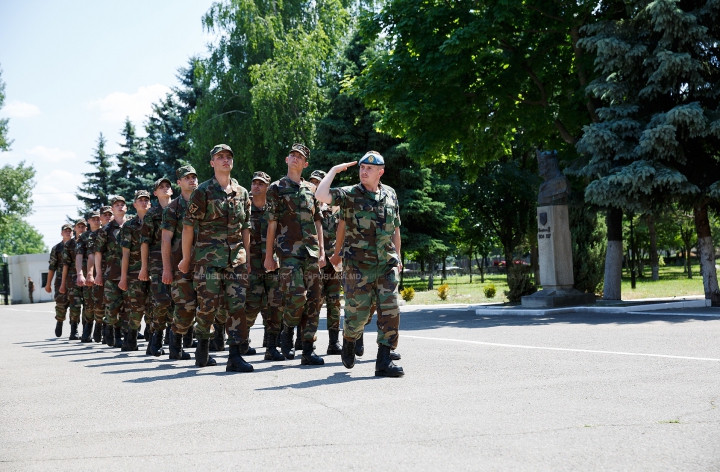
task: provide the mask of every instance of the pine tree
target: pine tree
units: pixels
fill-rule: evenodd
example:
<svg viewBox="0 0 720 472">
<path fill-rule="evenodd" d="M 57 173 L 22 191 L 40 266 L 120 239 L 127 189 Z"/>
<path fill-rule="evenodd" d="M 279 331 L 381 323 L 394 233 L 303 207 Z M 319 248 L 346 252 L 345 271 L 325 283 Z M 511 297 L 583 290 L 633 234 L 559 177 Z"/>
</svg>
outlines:
<svg viewBox="0 0 720 472">
<path fill-rule="evenodd" d="M 84 209 L 80 210 L 79 215 L 85 215 L 88 211 L 99 209 L 102 205 L 106 205 L 111 194 L 111 158 L 105 151 L 106 140 L 101 132 L 97 142 L 97 147 L 94 151 L 94 155 L 88 163 L 95 169 L 94 172 L 84 173 L 85 181 L 78 189 L 76 196 L 84 205 Z"/>
<path fill-rule="evenodd" d="M 143 140 L 137 136 L 135 127 L 127 117 L 122 133 L 121 131 L 124 142 L 119 143 L 123 151 L 116 156 L 118 168 L 112 175 L 110 181 L 110 187 L 112 194 L 122 196 L 130 203 L 136 190 L 142 189 L 149 190 L 152 188 L 153 179 L 152 170 L 148 171 L 143 153 Z"/>
<path fill-rule="evenodd" d="M 148 122 L 144 125 L 147 136 L 145 139 L 146 147 L 145 153 L 147 162 L 145 170 L 153 175 L 155 180 L 162 176 L 167 177 L 174 181 L 174 172 L 177 167 L 187 164 L 186 156 L 187 154 L 183 147 L 186 139 L 185 126 L 182 115 L 182 108 L 172 94 L 167 94 L 166 98 L 152 106 L 152 113 L 148 118 Z"/>
<path fill-rule="evenodd" d="M 720 40 L 720 5 L 715 1 L 643 0 L 630 5 L 627 19 L 599 23 L 585 28 L 586 37 L 579 44 L 597 55 L 596 66 L 599 76 L 587 89 L 590 93 L 604 102 L 605 107 L 597 110 L 601 121 L 588 126 L 577 148 L 591 158 L 581 173 L 594 181 L 586 188 L 586 198 L 597 205 L 638 213 L 654 213 L 675 200 L 693 212 L 706 297 L 719 306 L 720 300 L 707 207 L 720 199 L 720 152 L 720 71 L 717 45 Z"/>
</svg>

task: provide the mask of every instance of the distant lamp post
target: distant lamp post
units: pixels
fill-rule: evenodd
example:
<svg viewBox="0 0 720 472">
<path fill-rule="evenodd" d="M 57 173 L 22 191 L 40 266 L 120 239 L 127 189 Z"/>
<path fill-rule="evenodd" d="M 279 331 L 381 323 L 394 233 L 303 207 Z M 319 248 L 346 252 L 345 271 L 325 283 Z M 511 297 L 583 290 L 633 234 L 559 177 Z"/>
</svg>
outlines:
<svg viewBox="0 0 720 472">
<path fill-rule="evenodd" d="M 8 297 L 9 295 L 9 277 L 8 254 L 2 254 L 2 259 L 3 263 L 1 275 L 2 277 L 2 286 L 3 290 L 0 292 L 4 297 L 4 304 L 9 305 Z"/>
</svg>

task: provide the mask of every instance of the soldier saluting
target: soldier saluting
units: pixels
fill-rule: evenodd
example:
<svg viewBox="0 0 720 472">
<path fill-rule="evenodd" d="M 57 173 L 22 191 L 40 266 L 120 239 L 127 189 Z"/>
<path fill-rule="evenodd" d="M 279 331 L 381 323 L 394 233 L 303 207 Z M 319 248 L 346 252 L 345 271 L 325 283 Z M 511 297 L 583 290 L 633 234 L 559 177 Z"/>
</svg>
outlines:
<svg viewBox="0 0 720 472">
<path fill-rule="evenodd" d="M 403 369 L 392 362 L 389 352 L 397 346 L 400 316 L 397 299 L 398 274 L 396 270 L 402 267 L 400 253 L 401 244 L 399 203 L 395 192 L 391 187 L 379 183 L 385 167 L 384 159 L 378 152 L 370 151 L 357 161 L 334 166 L 318 186 L 315 195 L 318 200 L 327 204 L 340 206 L 341 216 L 345 223 L 344 268 L 345 318 L 343 336 L 342 362 L 348 370 L 355 364 L 355 342 L 362 334 L 371 312 L 373 297 L 377 301 L 378 317 L 378 351 L 375 370 L 375 376 L 398 377 L 404 375 Z M 360 184 L 339 188 L 330 188 L 335 175 L 359 163 Z"/>
</svg>

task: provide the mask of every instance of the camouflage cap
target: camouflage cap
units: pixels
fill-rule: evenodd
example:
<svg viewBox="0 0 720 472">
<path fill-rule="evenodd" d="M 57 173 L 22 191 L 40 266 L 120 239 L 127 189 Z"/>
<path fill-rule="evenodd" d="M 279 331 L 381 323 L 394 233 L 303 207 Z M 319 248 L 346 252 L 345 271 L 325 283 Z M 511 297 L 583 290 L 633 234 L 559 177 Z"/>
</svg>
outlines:
<svg viewBox="0 0 720 472">
<path fill-rule="evenodd" d="M 87 226 L 87 221 L 83 218 L 81 218 L 75 221 L 75 226 L 82 224 L 83 225 Z"/>
<path fill-rule="evenodd" d="M 111 206 L 115 204 L 116 202 L 121 201 L 124 203 L 126 203 L 126 202 L 125 198 L 119 195 L 114 195 L 116 196 L 112 196 L 109 200 L 109 202 Z"/>
<path fill-rule="evenodd" d="M 308 160 L 309 162 L 310 154 L 310 150 L 303 144 L 300 143 L 296 143 L 292 145 L 290 152 L 297 152 L 304 156 L 307 162 Z"/>
<path fill-rule="evenodd" d="M 176 170 L 176 176 L 178 180 L 183 178 L 188 175 L 193 174 L 197 176 L 197 173 L 192 165 L 186 165 L 181 167 Z"/>
<path fill-rule="evenodd" d="M 376 165 L 380 166 L 385 164 L 383 156 L 376 151 L 369 151 L 359 160 L 358 165 L 365 164 Z"/>
<path fill-rule="evenodd" d="M 90 218 L 99 217 L 100 217 L 100 211 L 96 210 L 93 210 L 86 215 L 86 217 L 89 221 Z"/>
<path fill-rule="evenodd" d="M 256 171 L 253 175 L 252 180 L 259 180 L 269 185 L 271 181 L 270 177 L 267 173 L 260 171 Z"/>
<path fill-rule="evenodd" d="M 153 190 L 156 191 L 162 182 L 166 182 L 169 184 L 168 185 L 172 186 L 172 185 L 171 181 L 167 178 L 165 177 L 161 177 L 154 182 L 154 185 Z"/>
<path fill-rule="evenodd" d="M 222 151 L 226 151 L 230 152 L 231 155 L 234 156 L 234 154 L 232 150 L 228 145 L 224 144 L 218 144 L 213 147 L 210 152 L 210 156 L 211 158 L 216 154 Z"/>
<path fill-rule="evenodd" d="M 101 215 L 105 213 L 112 213 L 112 207 L 108 205 L 107 205 L 100 207 L 100 213 Z"/>
<path fill-rule="evenodd" d="M 149 199 L 150 199 L 150 193 L 146 190 L 140 189 L 142 190 L 136 190 L 134 196 L 134 201 L 136 201 L 140 198 L 145 197 Z"/>
<path fill-rule="evenodd" d="M 63 224 L 61 228 L 61 232 L 67 229 L 72 230 L 73 228 L 73 226 L 67 223 L 65 224 Z"/>
<path fill-rule="evenodd" d="M 311 179 L 315 179 L 320 181 L 326 176 L 326 172 L 325 172 L 321 170 L 316 170 L 312 172 L 309 178 Z"/>
</svg>

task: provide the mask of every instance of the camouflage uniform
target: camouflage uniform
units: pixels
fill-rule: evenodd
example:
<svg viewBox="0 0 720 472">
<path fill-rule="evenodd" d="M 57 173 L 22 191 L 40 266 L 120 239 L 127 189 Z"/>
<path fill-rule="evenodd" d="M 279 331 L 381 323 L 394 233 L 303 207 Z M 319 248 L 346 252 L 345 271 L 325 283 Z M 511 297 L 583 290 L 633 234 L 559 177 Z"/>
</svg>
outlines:
<svg viewBox="0 0 720 472">
<path fill-rule="evenodd" d="M 94 244 L 95 232 L 91 231 L 88 229 L 79 237 L 76 247 L 76 253 L 83 256 L 83 271 L 87 272 L 87 264 L 88 256 L 94 252 Z M 93 292 L 99 292 L 101 295 L 101 291 L 94 290 L 97 286 L 84 286 L 82 289 L 84 302 L 83 315 L 83 324 L 91 322 L 95 319 L 96 309 L 96 300 L 93 296 Z M 87 273 L 84 274 L 87 278 Z"/>
<path fill-rule="evenodd" d="M 120 243 L 120 235 L 122 227 L 113 219 L 112 221 L 97 231 L 97 236 L 95 242 L 95 251 L 102 254 L 104 267 L 103 276 L 104 281 L 103 300 L 105 311 L 104 322 L 109 325 L 120 327 L 123 323 L 124 318 L 123 293 L 118 287 L 121 271 L 122 247 Z"/>
<path fill-rule="evenodd" d="M 65 320 L 69 304 L 68 301 L 67 293 L 60 293 L 60 289 L 61 285 L 63 268 L 62 251 L 63 253 L 64 243 L 60 242 L 52 248 L 49 261 L 49 268 L 47 269 L 54 271 L 54 293 L 56 320 L 61 321 Z"/>
<path fill-rule="evenodd" d="M 182 223 L 189 203 L 180 195 L 169 204 L 163 211 L 161 229 L 173 232 L 171 248 L 172 252 L 172 259 L 173 281 L 171 285 L 171 294 L 174 304 L 172 331 L 176 334 L 185 335 L 194 323 L 197 304 L 196 294 L 193 282 L 194 270 L 194 263 L 191 263 L 190 270 L 185 275 L 178 270 L 178 265 L 182 259 L 182 233 L 183 227 Z"/>
<path fill-rule="evenodd" d="M 322 217 L 319 205 L 313 194 L 314 186 L 302 179 L 299 184 L 286 177 L 270 184 L 267 192 L 266 219 L 270 221 L 277 221 L 276 238 L 276 253 L 280 260 L 280 289 L 283 296 L 283 321 L 286 326 L 294 327 L 304 323 L 303 341 L 314 342 L 318 324 L 322 290 L 318 260 L 319 252 L 319 242 L 315 221 L 320 221 Z M 305 312 L 307 320 L 302 320 Z"/>
<path fill-rule="evenodd" d="M 214 177 L 200 185 L 192 193 L 183 222 L 184 226 L 193 226 L 196 232 L 193 260 L 195 264 L 194 278 L 198 304 L 196 315 L 197 325 L 196 335 L 200 340 L 210 339 L 214 332 L 213 322 L 224 297 L 228 310 L 226 327 L 231 345 L 246 344 L 248 339 L 247 321 L 243 311 L 246 297 L 247 271 L 246 256 L 241 230 L 250 228 L 250 200 L 247 190 L 238 184 L 235 179 L 231 179 L 231 192 L 227 193 Z"/>
<path fill-rule="evenodd" d="M 259 208 L 252 204 L 250 222 L 251 229 L 249 262 L 251 269 L 248 282 L 245 310 L 248 328 L 253 326 L 257 318 L 258 313 L 262 312 L 264 326 L 267 328 L 269 335 L 275 336 L 279 335 L 282 318 L 282 307 L 281 303 L 282 297 L 280 290 L 279 271 L 267 272 L 263 265 L 266 253 L 267 229 L 268 224 L 265 218 L 266 206 Z"/>
<path fill-rule="evenodd" d="M 141 267 L 140 249 L 141 245 L 140 240 L 143 222 L 137 215 L 125 223 L 121 229 L 119 238 L 121 247 L 130 251 L 127 278 L 127 290 L 123 292 L 123 303 L 128 316 L 130 329 L 137 330 L 140 328 L 143 317 L 146 313 L 146 306 L 149 289 L 149 282 L 139 280 L 138 278 Z"/>
<path fill-rule="evenodd" d="M 167 327 L 168 321 L 171 315 L 172 305 L 171 286 L 161 282 L 163 267 L 161 249 L 161 244 L 162 238 L 161 234 L 164 209 L 158 205 L 151 208 L 146 214 L 142 224 L 140 242 L 149 244 L 149 264 L 148 271 L 150 278 L 150 287 L 152 295 L 152 325 L 153 331 L 162 331 Z"/>
<path fill-rule="evenodd" d="M 333 213 L 330 206 L 322 204 L 322 224 L 323 230 L 324 248 L 326 256 L 326 264 L 323 268 L 322 279 L 322 295 L 327 306 L 327 326 L 328 330 L 339 330 L 340 314 L 340 309 L 341 305 L 340 301 L 341 273 L 336 272 L 329 260 L 335 249 L 336 233 L 339 220 L 339 211 Z"/>
<path fill-rule="evenodd" d="M 76 282 L 77 273 L 76 270 L 76 261 L 78 238 L 73 238 L 65 243 L 62 254 L 63 264 L 69 267 L 66 280 L 66 286 L 70 315 L 70 322 L 79 323 L 83 304 L 83 287 L 78 286 Z"/>
<path fill-rule="evenodd" d="M 357 185 L 331 189 L 331 205 L 340 205 L 342 217 L 346 223 L 346 234 L 343 252 L 344 269 L 345 317 L 343 336 L 347 339 L 354 340 L 360 337 L 371 313 L 371 305 L 376 299 L 378 312 L 378 344 L 395 349 L 398 343 L 399 315 L 396 290 L 398 282 L 397 267 L 399 263 L 399 257 L 392 239 L 395 229 L 401 225 L 398 200 L 395 192 L 391 187 L 381 184 L 377 193 L 367 191 L 361 183 Z"/>
</svg>

